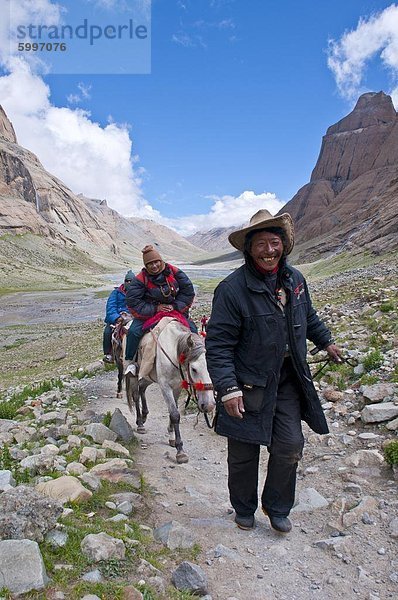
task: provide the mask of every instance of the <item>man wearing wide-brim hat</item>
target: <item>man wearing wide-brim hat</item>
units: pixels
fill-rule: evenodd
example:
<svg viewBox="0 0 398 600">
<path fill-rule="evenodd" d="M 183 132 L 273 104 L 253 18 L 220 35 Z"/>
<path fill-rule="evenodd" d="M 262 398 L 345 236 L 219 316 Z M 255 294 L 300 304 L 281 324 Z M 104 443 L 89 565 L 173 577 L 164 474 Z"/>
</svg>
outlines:
<svg viewBox="0 0 398 600">
<path fill-rule="evenodd" d="M 261 496 L 261 506 L 276 531 L 288 533 L 292 526 L 288 516 L 294 503 L 297 465 L 302 453 L 304 442 L 301 426 L 302 418 L 317 433 L 324 434 L 329 431 L 306 359 L 307 339 L 321 349 L 325 349 L 334 362 L 341 362 L 341 350 L 333 343 L 330 332 L 314 310 L 304 277 L 298 270 L 289 266 L 285 259 L 294 247 L 294 228 L 291 216 L 287 213 L 274 217 L 266 210 L 260 210 L 251 219 L 249 225 L 230 234 L 229 242 L 244 254 L 245 264 L 220 283 L 215 291 L 211 316 L 207 327 L 206 350 L 208 369 L 218 397 L 218 408 L 215 428 L 217 433 L 228 437 L 228 483 L 231 503 L 235 511 L 235 521 L 241 529 L 252 529 L 255 525 L 254 514 L 258 506 L 258 473 L 260 446 L 266 444 L 269 454 L 267 476 Z"/>
</svg>

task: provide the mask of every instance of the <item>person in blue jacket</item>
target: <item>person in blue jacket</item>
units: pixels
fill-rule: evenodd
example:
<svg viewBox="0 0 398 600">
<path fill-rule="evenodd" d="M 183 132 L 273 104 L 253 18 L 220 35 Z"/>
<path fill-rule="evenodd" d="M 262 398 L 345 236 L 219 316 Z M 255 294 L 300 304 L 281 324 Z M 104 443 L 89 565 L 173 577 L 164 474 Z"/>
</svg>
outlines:
<svg viewBox="0 0 398 600">
<path fill-rule="evenodd" d="M 103 348 L 104 356 L 103 361 L 109 363 L 113 362 L 111 338 L 112 338 L 112 325 L 115 325 L 121 319 L 121 315 L 123 312 L 128 313 L 128 309 L 126 303 L 126 294 L 128 286 L 129 286 L 134 278 L 134 274 L 132 270 L 129 270 L 125 276 L 124 283 L 114 289 L 108 298 L 106 306 L 105 327 L 103 335 Z"/>
</svg>

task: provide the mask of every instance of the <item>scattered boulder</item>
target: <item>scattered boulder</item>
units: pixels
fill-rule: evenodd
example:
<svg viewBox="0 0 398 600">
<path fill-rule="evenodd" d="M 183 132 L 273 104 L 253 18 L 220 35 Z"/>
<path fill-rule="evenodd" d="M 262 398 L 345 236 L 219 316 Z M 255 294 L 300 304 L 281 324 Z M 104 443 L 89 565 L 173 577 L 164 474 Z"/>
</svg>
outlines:
<svg viewBox="0 0 398 600">
<path fill-rule="evenodd" d="M 70 476 L 62 476 L 59 478 L 37 484 L 35 489 L 41 494 L 58 500 L 63 504 L 69 501 L 77 502 L 77 503 L 86 501 L 92 496 L 92 492 L 86 489 L 76 477 Z"/>
<path fill-rule="evenodd" d="M 170 521 L 155 529 L 153 533 L 155 540 L 159 541 L 165 545 L 168 548 L 172 550 L 179 548 L 190 548 L 195 544 L 195 540 L 190 530 L 189 530 L 176 521 Z"/>
<path fill-rule="evenodd" d="M 101 479 L 96 476 L 92 474 L 85 472 L 87 473 L 83 473 L 80 477 L 81 481 L 87 485 L 91 490 L 97 491 L 101 486 Z"/>
<path fill-rule="evenodd" d="M 305 488 L 299 492 L 298 497 L 298 502 L 291 511 L 294 512 L 309 512 L 315 509 L 327 507 L 329 503 L 315 488 Z"/>
<path fill-rule="evenodd" d="M 133 429 L 126 418 L 121 411 L 117 408 L 113 413 L 109 427 L 111 430 L 117 434 L 117 437 L 128 443 L 134 439 L 135 435 Z"/>
<path fill-rule="evenodd" d="M 394 418 L 398 416 L 398 406 L 392 402 L 387 402 L 379 404 L 374 404 L 365 406 L 361 412 L 361 420 L 365 423 L 370 423 L 387 421 Z"/>
<path fill-rule="evenodd" d="M 110 495 L 110 499 L 114 501 L 117 507 L 118 506 L 126 501 L 131 504 L 133 508 L 137 509 L 141 507 L 143 503 L 143 499 L 141 495 L 137 493 L 131 492 L 121 492 L 123 493 L 118 493 Z"/>
<path fill-rule="evenodd" d="M 39 547 L 37 542 L 28 539 L 14 540 L 9 540 L 0 541 L 0 589 L 5 588 L 12 593 L 17 595 L 26 593 L 32 590 L 41 590 L 46 586 L 49 580 L 46 573 L 45 567 Z"/>
<path fill-rule="evenodd" d="M 112 559 L 125 559 L 125 546 L 122 540 L 117 538 L 112 537 L 105 533 L 100 533 L 98 534 L 89 534 L 81 541 L 81 550 L 90 561 L 95 562 Z"/>
<path fill-rule="evenodd" d="M 105 440 L 109 440 L 114 441 L 117 439 L 117 434 L 113 431 L 101 423 L 91 423 L 85 427 L 85 434 L 93 439 L 97 443 L 102 444 Z"/>
<path fill-rule="evenodd" d="M 384 463 L 384 459 L 378 450 L 370 449 L 365 449 L 356 451 L 345 459 L 346 464 L 351 465 L 355 467 L 367 467 L 380 466 Z"/>
<path fill-rule="evenodd" d="M 365 496 L 358 505 L 343 515 L 342 519 L 344 527 L 349 527 L 359 522 L 365 514 L 368 514 L 377 509 L 378 501 L 374 498 L 370 496 Z"/>
<path fill-rule="evenodd" d="M 397 431 L 398 429 L 398 418 L 396 418 L 390 421 L 390 422 L 386 424 L 387 429 L 391 430 L 392 431 Z"/>
<path fill-rule="evenodd" d="M 382 383 L 377 383 L 372 385 L 367 385 L 361 386 L 360 391 L 363 395 L 365 399 L 372 403 L 377 403 L 382 402 L 385 398 L 393 395 L 396 387 L 392 384 Z"/>
<path fill-rule="evenodd" d="M 183 591 L 183 590 L 188 591 L 197 595 L 205 595 L 208 591 L 208 582 L 207 577 L 203 570 L 199 566 L 187 561 L 183 561 L 172 574 L 172 583 L 177 589 Z"/>
<path fill-rule="evenodd" d="M 137 488 L 141 487 L 141 480 L 139 472 L 130 468 L 124 459 L 115 458 L 94 466 L 89 472 L 89 473 L 98 477 L 102 480 L 106 480 L 113 483 L 123 482 L 128 483 Z"/>
<path fill-rule="evenodd" d="M 335 402 L 342 401 L 344 398 L 344 394 L 340 391 L 336 390 L 333 388 L 327 388 L 322 391 L 322 393 L 323 397 L 329 402 Z"/>
<path fill-rule="evenodd" d="M 10 470 L 0 470 L 0 492 L 7 490 L 16 485 L 16 483 Z"/>
<path fill-rule="evenodd" d="M 20 463 L 22 469 L 28 469 L 31 475 L 41 474 L 45 473 L 54 468 L 56 461 L 56 455 L 52 454 L 43 454 L 39 454 L 31 455 L 23 459 Z"/>
<path fill-rule="evenodd" d="M 32 488 L 24 485 L 9 489 L 0 495 L 0 539 L 28 539 L 40 542 L 44 539 L 44 535 L 50 530 L 54 528 L 60 515 L 62 514 L 62 505 L 55 500 L 50 500 L 44 497 Z"/>
<path fill-rule="evenodd" d="M 75 475 L 77 476 L 82 475 L 85 471 L 86 473 L 87 469 L 82 463 L 73 461 L 75 462 L 72 462 L 68 464 L 67 463 L 66 469 L 67 473 L 71 475 Z"/>
<path fill-rule="evenodd" d="M 113 442 L 110 440 L 105 440 L 102 445 L 103 449 L 108 449 L 116 453 L 121 454 L 128 457 L 130 456 L 130 454 L 129 450 L 119 443 Z"/>
<path fill-rule="evenodd" d="M 134 587 L 130 585 L 123 588 L 123 600 L 142 600 L 145 598 L 144 597 L 141 592 Z"/>
<path fill-rule="evenodd" d="M 97 460 L 98 453 L 96 448 L 86 446 L 86 447 L 83 448 L 79 458 L 80 463 L 84 464 L 84 465 L 89 462 L 95 463 Z"/>
</svg>

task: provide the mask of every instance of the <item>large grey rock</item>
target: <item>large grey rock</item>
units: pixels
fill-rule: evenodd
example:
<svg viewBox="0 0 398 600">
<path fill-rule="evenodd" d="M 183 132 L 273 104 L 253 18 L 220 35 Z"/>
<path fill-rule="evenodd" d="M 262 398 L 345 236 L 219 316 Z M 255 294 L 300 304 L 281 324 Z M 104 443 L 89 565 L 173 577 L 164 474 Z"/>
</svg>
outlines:
<svg viewBox="0 0 398 600">
<path fill-rule="evenodd" d="M 44 588 L 49 580 L 47 576 L 44 564 L 38 544 L 34 541 L 27 539 L 9 540 L 0 541 L 0 589 L 5 588 L 14 594 L 23 594 L 33 590 L 40 590 Z"/>
<path fill-rule="evenodd" d="M 70 476 L 62 476 L 62 477 L 37 484 L 36 489 L 40 494 L 56 499 L 63 503 L 70 501 L 77 502 L 82 502 L 89 499 L 92 495 L 92 492 L 84 487 L 77 478 Z"/>
<path fill-rule="evenodd" d="M 329 503 L 315 488 L 305 488 L 299 492 L 298 498 L 298 502 L 291 511 L 294 512 L 309 512 L 315 509 L 327 507 Z"/>
<path fill-rule="evenodd" d="M 393 395 L 396 387 L 392 384 L 381 383 L 377 383 L 377 384 L 361 386 L 360 391 L 366 399 L 372 403 L 377 403 L 382 402 L 385 398 Z"/>
<path fill-rule="evenodd" d="M 181 524 L 176 521 L 170 521 L 155 529 L 153 533 L 155 540 L 162 542 L 167 547 L 172 550 L 179 548 L 190 548 L 194 545 L 196 541 L 191 531 L 182 526 Z"/>
<path fill-rule="evenodd" d="M 365 423 L 383 422 L 388 420 L 393 419 L 398 416 L 398 406 L 392 402 L 384 402 L 386 403 L 367 405 L 361 412 L 361 420 Z"/>
<path fill-rule="evenodd" d="M 10 470 L 0 470 L 0 492 L 7 490 L 16 485 L 16 483 Z"/>
<path fill-rule="evenodd" d="M 128 483 L 137 488 L 141 487 L 141 478 L 139 472 L 130 468 L 125 459 L 115 458 L 94 466 L 89 472 L 89 473 L 98 477 L 102 480 L 106 480 L 115 483 L 123 482 Z"/>
<path fill-rule="evenodd" d="M 125 546 L 122 540 L 117 538 L 112 537 L 105 533 L 100 533 L 98 534 L 89 534 L 81 541 L 81 550 L 90 561 L 95 562 L 112 559 L 125 559 Z"/>
<path fill-rule="evenodd" d="M 187 561 L 183 561 L 172 574 L 172 582 L 178 590 L 184 590 L 199 595 L 205 595 L 208 591 L 208 582 L 207 577 L 203 570 L 199 566 Z"/>
<path fill-rule="evenodd" d="M 117 434 L 113 431 L 101 423 L 92 423 L 87 425 L 85 429 L 85 434 L 93 439 L 97 443 L 102 444 L 105 440 L 109 440 L 114 441 L 117 439 Z"/>
<path fill-rule="evenodd" d="M 0 539 L 29 539 L 41 542 L 48 531 L 54 528 L 63 510 L 61 505 L 58 501 L 45 498 L 35 490 L 27 486 L 19 486 L 6 491 L 0 495 Z"/>
<path fill-rule="evenodd" d="M 121 411 L 117 408 L 114 412 L 111 419 L 110 425 L 110 429 L 116 433 L 118 438 L 122 439 L 125 442 L 129 442 L 135 438 L 135 435 L 133 429 Z"/>
</svg>

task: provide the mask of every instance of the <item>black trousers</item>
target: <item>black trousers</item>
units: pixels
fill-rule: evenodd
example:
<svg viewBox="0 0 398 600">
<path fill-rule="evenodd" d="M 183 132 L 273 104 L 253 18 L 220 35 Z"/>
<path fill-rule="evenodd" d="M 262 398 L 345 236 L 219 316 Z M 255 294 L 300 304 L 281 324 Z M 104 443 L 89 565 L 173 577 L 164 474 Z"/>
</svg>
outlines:
<svg viewBox="0 0 398 600">
<path fill-rule="evenodd" d="M 270 516 L 287 517 L 294 503 L 295 494 L 297 465 L 302 456 L 304 441 L 301 425 L 300 400 L 300 386 L 290 358 L 286 358 L 282 367 L 277 395 L 277 399 L 272 424 L 272 433 L 271 442 L 268 447 L 269 455 L 267 474 L 261 498 L 262 505 Z M 260 445 L 241 442 L 228 437 L 228 482 L 231 504 L 238 515 L 247 516 L 253 515 L 258 505 L 258 474 L 260 450 Z"/>
<path fill-rule="evenodd" d="M 104 355 L 112 354 L 112 329 L 110 324 L 106 324 L 104 329 L 103 336 L 103 351 Z"/>
</svg>

